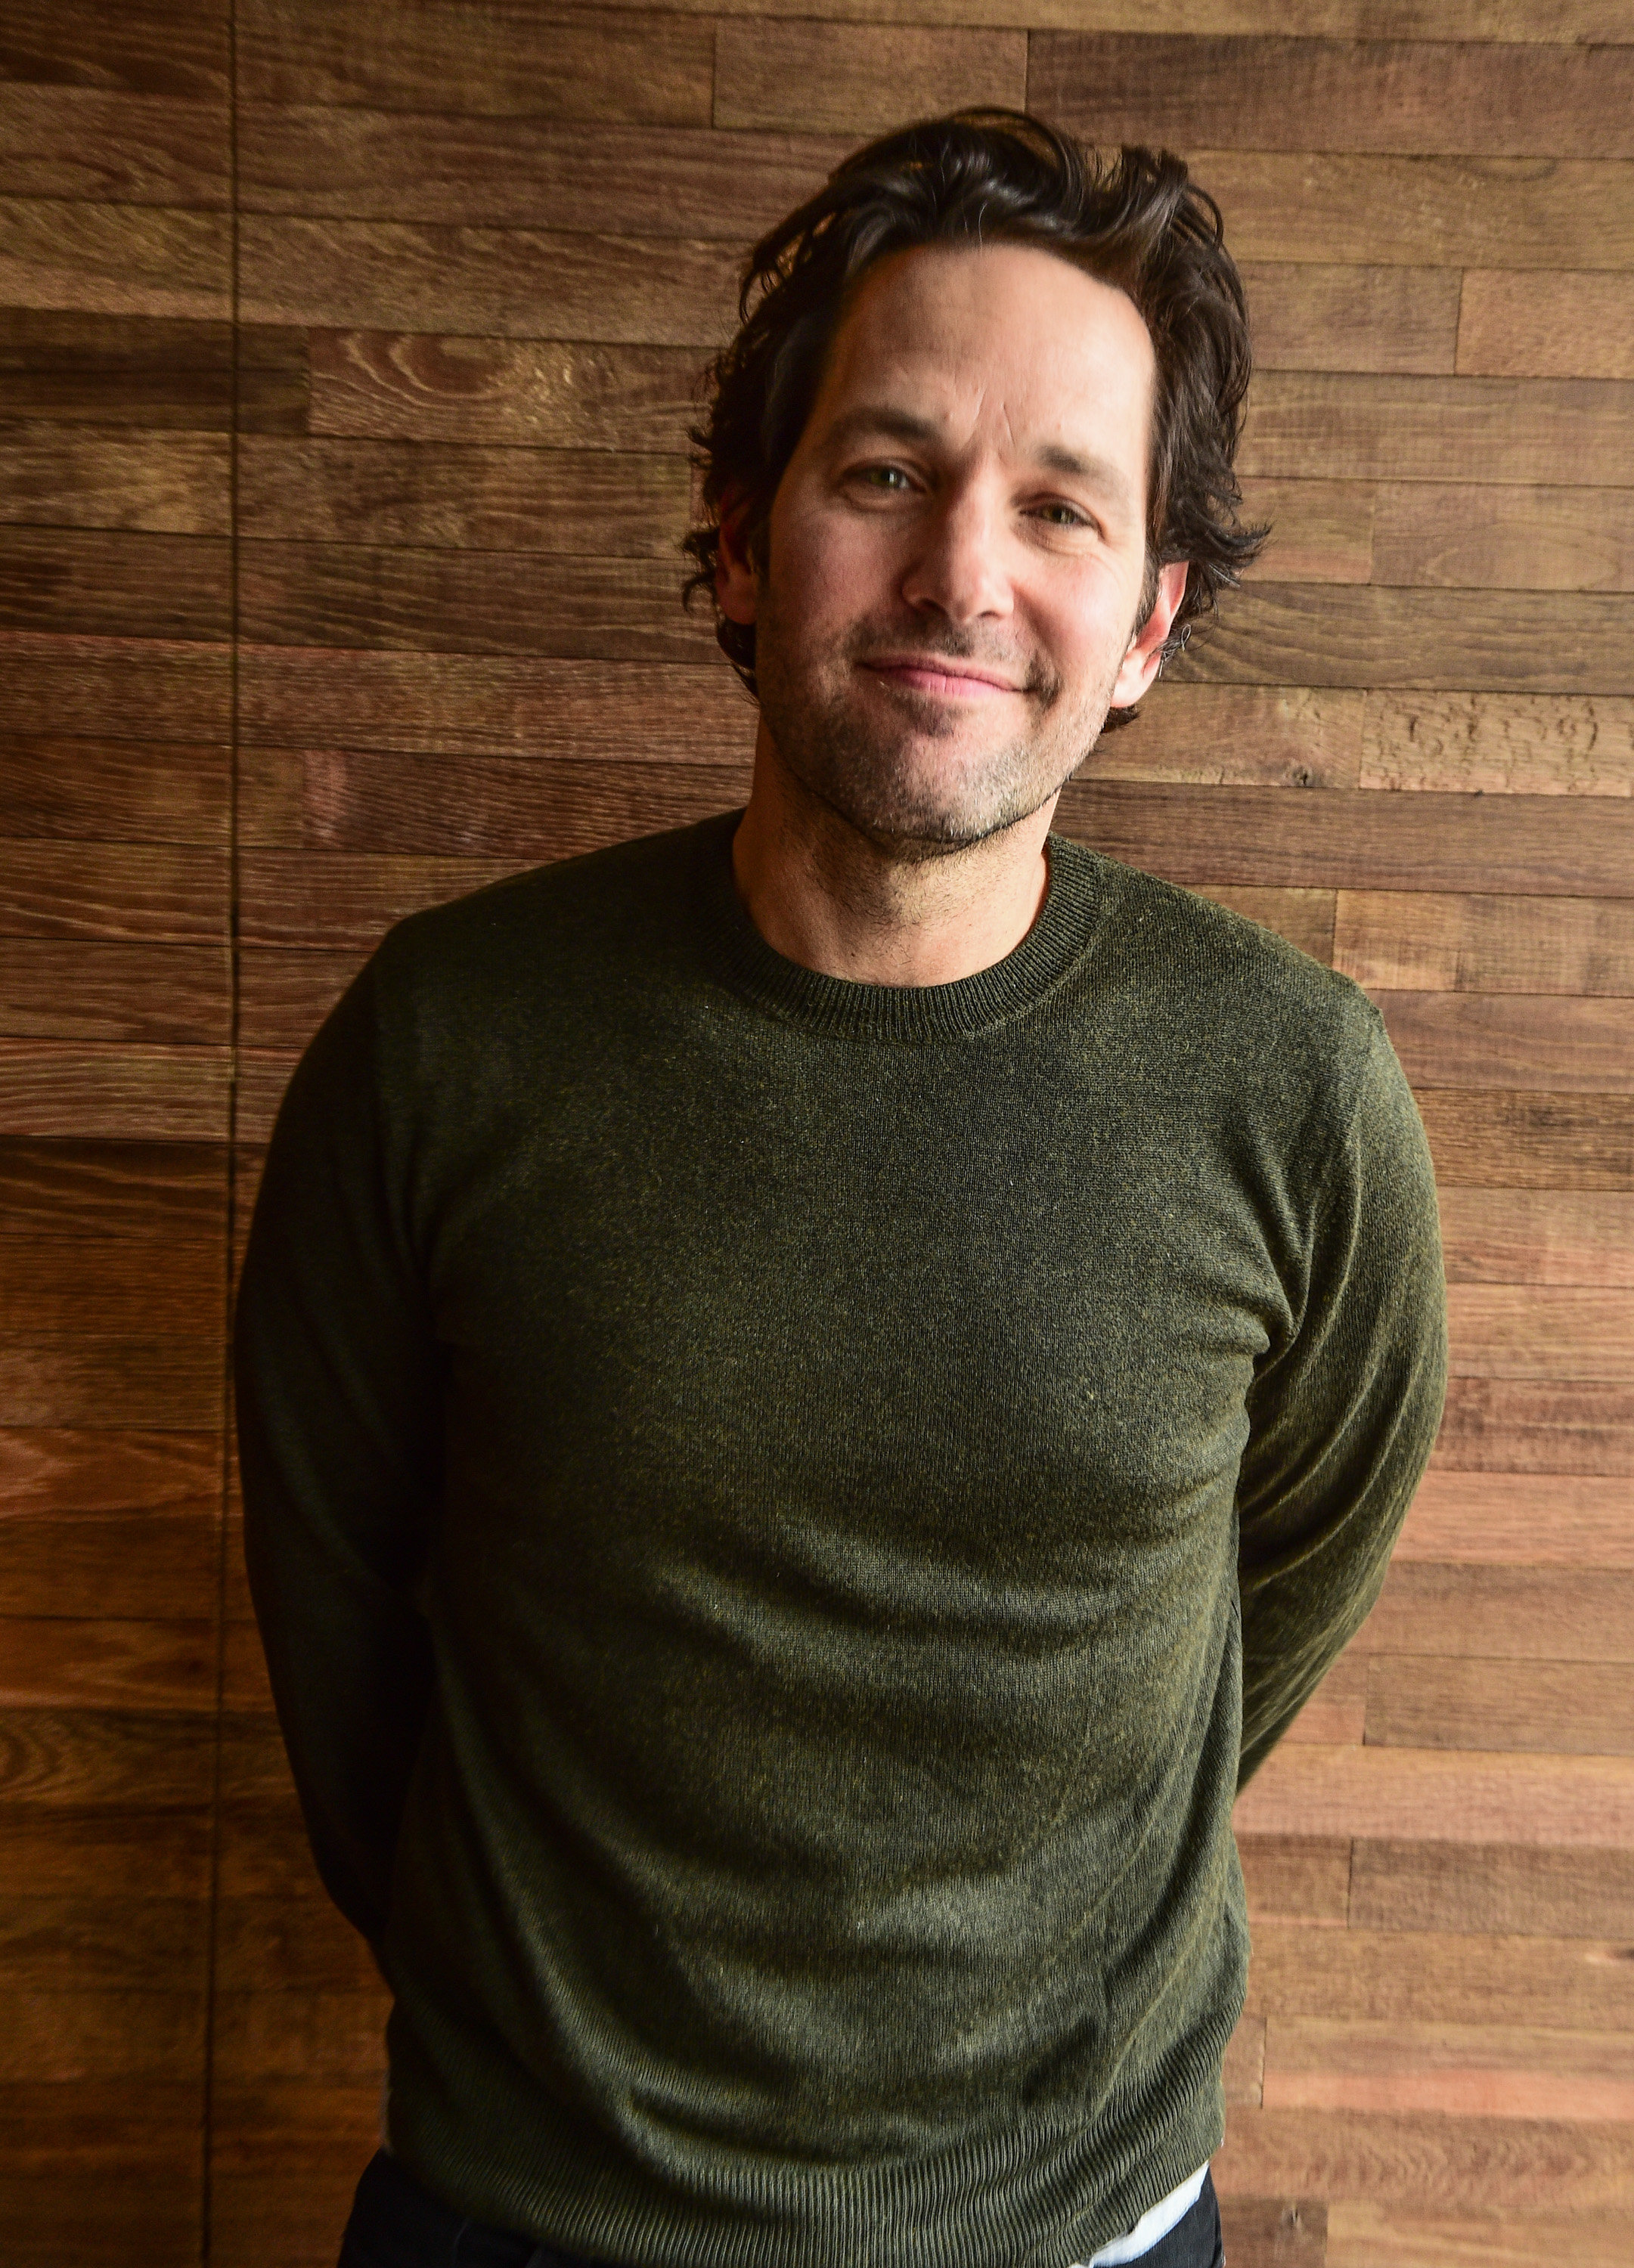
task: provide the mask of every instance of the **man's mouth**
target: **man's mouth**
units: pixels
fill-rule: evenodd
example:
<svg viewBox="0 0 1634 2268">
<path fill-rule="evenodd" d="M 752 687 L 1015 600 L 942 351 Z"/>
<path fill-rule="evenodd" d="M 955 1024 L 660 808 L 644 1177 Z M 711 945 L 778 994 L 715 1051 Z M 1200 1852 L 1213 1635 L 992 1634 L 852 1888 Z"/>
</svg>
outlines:
<svg viewBox="0 0 1634 2268">
<path fill-rule="evenodd" d="M 860 666 L 891 682 L 936 696 L 970 701 L 990 699 L 1023 691 L 1023 686 L 997 669 L 943 656 L 916 653 L 868 657 Z"/>
</svg>

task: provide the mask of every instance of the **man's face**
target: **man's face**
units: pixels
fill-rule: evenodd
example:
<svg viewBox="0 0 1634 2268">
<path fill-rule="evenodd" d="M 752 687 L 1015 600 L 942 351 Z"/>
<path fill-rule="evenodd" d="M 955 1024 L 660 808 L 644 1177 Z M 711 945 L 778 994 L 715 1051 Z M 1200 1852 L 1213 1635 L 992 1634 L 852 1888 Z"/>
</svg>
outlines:
<svg viewBox="0 0 1634 2268">
<path fill-rule="evenodd" d="M 889 257 L 865 276 L 835 337 L 817 401 L 773 500 L 762 573 L 726 548 L 719 586 L 727 614 L 756 625 L 755 662 L 763 725 L 784 765 L 815 795 L 872 840 L 906 857 L 933 855 L 1011 826 L 1051 800 L 1094 743 L 1110 702 L 1135 699 L 1149 681 L 1185 569 L 1167 570 L 1155 622 L 1132 648 L 1145 571 L 1145 501 L 1156 364 L 1145 323 L 1128 297 L 1041 248 L 1003 244 L 977 250 L 920 249 Z"/>
</svg>

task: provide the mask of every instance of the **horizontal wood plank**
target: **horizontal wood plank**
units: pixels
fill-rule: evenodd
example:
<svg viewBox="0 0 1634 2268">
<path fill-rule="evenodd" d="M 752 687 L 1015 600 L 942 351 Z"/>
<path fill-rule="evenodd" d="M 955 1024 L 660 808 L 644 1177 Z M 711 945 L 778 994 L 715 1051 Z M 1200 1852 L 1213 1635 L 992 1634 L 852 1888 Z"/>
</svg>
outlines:
<svg viewBox="0 0 1634 2268">
<path fill-rule="evenodd" d="M 1351 39 L 1372 36 L 1378 27 L 1376 9 L 1366 0 L 892 0 L 894 18 L 903 22 L 1019 24 L 1040 29 L 1128 31 L 1133 33 L 1254 33 Z M 1576 41 L 1629 43 L 1629 28 L 1617 0 L 1564 0 L 1557 12 L 1542 19 L 1527 0 L 1395 0 L 1390 11 L 1389 37 L 1400 40 L 1499 39 L 1542 45 Z M 704 16 L 809 16 L 813 0 L 668 0 L 673 8 Z M 836 20 L 868 20 L 877 11 L 879 0 L 828 0 L 824 13 Z M 601 0 L 616 11 L 646 8 L 651 0 Z"/>
<path fill-rule="evenodd" d="M 160 433 L 116 438 L 36 419 L 0 423 L 0 519 L 11 524 L 130 530 L 173 536 L 227 536 L 231 453 L 225 437 L 206 434 Z"/>
<path fill-rule="evenodd" d="M 104 1238 L 125 1236 L 161 1244 L 226 1233 L 227 1161 L 225 1152 L 180 1143 L 111 1143 L 84 1139 L 41 1140 L 0 1138 L 0 1222 L 8 1234 Z"/>
<path fill-rule="evenodd" d="M 1244 578 L 1249 581 L 1367 582 L 1372 573 L 1374 488 L 1371 482 L 1251 481 L 1245 484 L 1240 517 L 1244 524 L 1270 528 L 1265 548 Z"/>
<path fill-rule="evenodd" d="M 220 0 L 126 0 L 113 12 L 98 0 L 11 0 L 0 35 L 0 70 L 16 79 L 224 102 L 231 85 L 228 19 Z"/>
<path fill-rule="evenodd" d="M 1483 40 L 1175 36 L 1040 31 L 1030 40 L 1028 99 L 1043 114 L 1101 144 L 1135 140 L 1180 150 L 1226 143 L 1243 150 L 1634 158 L 1634 53 Z"/>
<path fill-rule="evenodd" d="M 165 317 L 226 319 L 230 307 L 231 231 L 227 215 L 150 206 L 95 204 L 76 200 L 0 196 L 0 298 L 21 306 Z"/>
<path fill-rule="evenodd" d="M 1445 1565 L 1402 1559 L 1391 1564 L 1380 1599 L 1353 1644 L 1358 1653 L 1529 1661 L 1622 1662 L 1634 1659 L 1634 1582 L 1626 1570 L 1598 1571 L 1560 1564 L 1519 1565 Z"/>
<path fill-rule="evenodd" d="M 378 2087 L 385 2073 L 385 2025 L 392 2003 L 386 1987 L 377 1981 L 371 1989 L 350 1992 L 308 1992 L 292 1988 L 276 1992 L 218 1992 L 215 2009 L 214 2063 L 223 2085 L 242 2087 L 267 2079 L 329 2083 L 350 2080 Z"/>
<path fill-rule="evenodd" d="M 528 114 L 595 121 L 707 124 L 714 52 L 710 25 L 679 13 L 590 14 L 519 4 L 437 4 L 437 0 L 396 0 L 390 10 L 353 21 L 341 18 L 319 0 L 240 0 L 236 32 L 240 97 L 259 103 L 368 105 L 410 111 L 450 111 L 472 115 Z"/>
<path fill-rule="evenodd" d="M 1474 269 L 1463 276 L 1459 320 L 1456 367 L 1461 373 L 1527 378 L 1634 379 L 1634 276 L 1601 271 L 1517 274 L 1505 269 Z"/>
<path fill-rule="evenodd" d="M 0 2083 L 89 2081 L 180 2082 L 202 2073 L 206 1995 L 201 1987 L 191 1992 L 90 1990 L 40 1993 L 0 1991 Z"/>
<path fill-rule="evenodd" d="M 1372 524 L 1372 578 L 1380 585 L 1543 591 L 1627 591 L 1634 588 L 1634 490 L 1533 485 L 1520 488 L 1483 483 L 1386 482 L 1378 487 Z"/>
<path fill-rule="evenodd" d="M 76 422 L 147 431 L 192 430 L 225 433 L 232 413 L 232 336 L 228 322 L 0 306 L 0 416 L 48 421 L 56 429 Z"/>
<path fill-rule="evenodd" d="M 1234 1816 L 1248 1831 L 1267 1834 L 1364 1835 L 1382 1840 L 1440 1839 L 1634 1849 L 1634 1761 L 1623 1755 L 1573 1755 L 1284 1743 L 1275 1749 L 1238 1799 Z"/>
<path fill-rule="evenodd" d="M 1348 1911 L 1351 1846 L 1348 1837 L 1258 1836 L 1244 1830 L 1237 1838 L 1251 1920 L 1295 1921 L 1329 1926 L 1345 1926 Z"/>
<path fill-rule="evenodd" d="M 1436 267 L 1326 264 L 1312 261 L 1244 261 L 1239 266 L 1247 298 L 1255 370 L 1388 372 L 1427 376 L 1451 374 L 1454 369 L 1459 315 L 1459 278 L 1455 271 Z"/>
<path fill-rule="evenodd" d="M 1430 1143 L 1438 1181 L 1443 1186 L 1491 1186 L 1562 1191 L 1618 1191 L 1634 1189 L 1634 1110 L 1623 1096 L 1539 1094 L 1493 1089 L 1421 1088 L 1416 1096 Z"/>
<path fill-rule="evenodd" d="M 1226 886 L 1198 893 L 1273 931 L 1315 959 L 1326 963 L 1331 962 L 1335 893 L 1320 890 L 1237 888 Z"/>
<path fill-rule="evenodd" d="M 1306 2018 L 1272 2020 L 1266 2028 L 1262 2099 L 1268 2107 L 1445 2112 L 1465 2117 L 1634 2123 L 1634 2045 L 1614 2034 L 1530 2026 L 1390 2024 Z"/>
<path fill-rule="evenodd" d="M 1348 2198 L 1336 2202 L 1327 2210 L 1325 2268 L 1369 2268 L 1382 2258 L 1396 2268 L 1462 2268 L 1473 2258 L 1487 2268 L 1552 2268 L 1564 2242 L 1579 2268 L 1622 2268 L 1627 2248 L 1627 2213 L 1617 2208 L 1603 2213 L 1561 2212 L 1558 2208 L 1524 2213 L 1478 2208 L 1458 2213 L 1436 2205 L 1395 2205 Z"/>
<path fill-rule="evenodd" d="M 1634 1094 L 1634 999 L 1518 993 L 1475 993 L 1380 990 L 1374 996 L 1410 1081 L 1441 1087 L 1542 1089 L 1558 1093 Z"/>
<path fill-rule="evenodd" d="M 1457 1283 L 1595 1285 L 1634 1289 L 1634 1198 L 1625 1195 L 1448 1188 L 1441 1192 L 1440 1209 L 1444 1251 L 1449 1280 Z"/>
<path fill-rule="evenodd" d="M 141 637 L 191 641 L 225 640 L 231 630 L 230 548 L 226 539 L 176 536 L 91 528 L 0 527 L 0 630 L 61 631 L 96 637 Z"/>
<path fill-rule="evenodd" d="M 1350 1928 L 1323 1930 L 1272 1922 L 1256 1931 L 1245 2013 L 1268 2017 L 1319 2017 L 1415 2021 L 1432 2006 L 1446 2022 L 1532 2024 L 1569 2029 L 1627 2029 L 1634 2005 L 1634 1978 L 1627 1975 L 1616 1943 L 1578 1935 L 1559 1939 L 1360 1926 L 1353 1915 Z"/>
<path fill-rule="evenodd" d="M 73 1336 L 79 1330 L 133 1336 L 146 1325 L 158 1332 L 213 1327 L 218 1319 L 224 1283 L 224 1256 L 220 1235 L 208 1232 L 190 1239 L 143 1240 L 18 1233 L 0 1234 L 0 1308 L 15 1329 L 26 1326 L 41 1339 Z"/>
<path fill-rule="evenodd" d="M 328 950 L 370 949 L 386 928 L 409 913 L 464 895 L 516 870 L 513 863 L 502 859 L 338 852 L 323 854 L 256 850 L 243 859 L 243 940 L 246 946 L 317 946 Z"/>
<path fill-rule="evenodd" d="M 229 120 L 226 105 L 169 96 L 106 92 L 99 88 L 0 85 L 0 195 L 99 201 L 119 205 L 147 204 L 224 210 L 230 202 Z"/>
<path fill-rule="evenodd" d="M 843 132 L 856 137 L 887 132 L 909 118 L 974 107 L 1024 107 L 1028 99 L 1028 39 L 1020 32 L 909 29 L 895 25 L 838 24 L 817 18 L 799 22 L 728 18 L 720 22 L 716 35 L 713 122 L 718 128 Z"/>
<path fill-rule="evenodd" d="M 1634 1879 L 1623 1852 L 1590 1848 L 1540 1849 L 1527 1845 L 1483 1845 L 1439 1841 L 1357 1839 L 1352 1847 L 1350 1918 L 1357 1931 L 1446 1932 L 1471 1936 L 1616 1939 L 1634 1936 Z"/>
<path fill-rule="evenodd" d="M 1627 1483 L 1621 1478 L 1579 1475 L 1461 1471 L 1434 1464 L 1422 1481 L 1394 1553 L 1396 1562 L 1434 1562 L 1450 1565 L 1634 1568 L 1634 1535 L 1627 1519 Z"/>
<path fill-rule="evenodd" d="M 601 344 L 341 328 L 312 333 L 309 428 L 313 433 L 444 443 L 679 452 L 686 448 L 688 430 L 696 417 L 700 353 L 693 347 Z"/>
<path fill-rule="evenodd" d="M 217 1910 L 217 1977 L 222 1990 L 242 1994 L 289 1991 L 364 1993 L 378 1988 L 379 1973 L 367 1944 L 325 1896 L 224 1896 Z"/>
<path fill-rule="evenodd" d="M 1615 380 L 1423 376 L 1268 369 L 1253 382 L 1237 462 L 1242 476 L 1571 486 L 1634 487 L 1634 384 Z"/>
<path fill-rule="evenodd" d="M 85 1333 L 69 1342 L 39 1342 L 22 1336 L 18 1322 L 11 1322 L 0 1336 L 0 1426 L 86 1429 L 104 1427 L 118 1432 L 166 1428 L 195 1433 L 222 1424 L 224 1413 L 224 1358 L 220 1331 L 186 1336 L 116 1337 Z"/>
<path fill-rule="evenodd" d="M 114 1991 L 200 1989 L 205 1982 L 210 1915 L 208 1902 L 201 1898 L 114 1891 L 110 1883 L 101 1896 L 0 1895 L 0 1992 L 44 1993 L 89 1988 Z"/>
<path fill-rule="evenodd" d="M 1336 897 L 1334 939 L 1335 965 L 1370 990 L 1634 996 L 1634 901 L 1523 897 L 1475 894 L 1340 892 Z"/>
<path fill-rule="evenodd" d="M 173 743 L 185 741 L 224 745 L 230 729 L 231 657 L 225 645 L 140 638 L 65 637 L 36 631 L 0 631 L 0 733 L 37 736 L 45 722 L 55 735 Z"/>
<path fill-rule="evenodd" d="M 0 1035 L 180 1044 L 225 1043 L 229 1036 L 231 987 L 225 947 L 86 943 L 75 939 L 0 938 Z"/>
<path fill-rule="evenodd" d="M 1494 1661 L 1469 1657 L 1450 1660 L 1373 1655 L 1366 1660 L 1365 1715 L 1367 1744 L 1428 1749 L 1524 1750 L 1556 1755 L 1629 1756 L 1634 1753 L 1634 1683 L 1625 1664 Z"/>
<path fill-rule="evenodd" d="M 168 1712 L 9 1710 L 0 1730 L 0 1804 L 8 1818 L 16 1807 L 68 1808 L 77 1815 L 107 1806 L 119 1812 L 205 1813 L 210 1800 L 216 1736 L 210 1718 Z M 193 1832 L 186 1820 L 180 1830 Z"/>
<path fill-rule="evenodd" d="M 224 848 L 144 843 L 92 843 L 47 839 L 8 843 L 0 884 L 0 937 L 195 946 L 223 946 L 227 935 L 227 864 Z"/>
<path fill-rule="evenodd" d="M 1181 683 L 1165 677 L 1144 698 L 1129 725 L 1099 741 L 1087 762 L 1085 779 L 1217 786 L 1355 787 L 1360 773 L 1365 695 L 1355 689 Z"/>
<path fill-rule="evenodd" d="M 133 1045 L 99 1047 L 70 1042 L 0 1039 L 0 1132 L 35 1138 L 224 1141 L 227 1136 L 231 1066 L 227 1046 L 163 1047 Z"/>
<path fill-rule="evenodd" d="M 1614 697 L 1373 690 L 1366 693 L 1358 784 L 1364 788 L 1393 792 L 1628 797 L 1634 792 L 1634 700 Z"/>
<path fill-rule="evenodd" d="M 82 1619 L 47 1616 L 0 1618 L 0 1707 L 40 1710 L 102 1708 L 212 1715 L 217 1702 L 217 1644 L 211 1621 Z"/>
<path fill-rule="evenodd" d="M 226 848 L 231 794 L 230 752 L 224 745 L 181 746 L 12 733 L 0 736 L 0 838 L 11 843 L 24 839 L 166 843 Z"/>
<path fill-rule="evenodd" d="M 1261 2195 L 1271 2182 L 1335 2202 L 1351 2196 L 1439 2209 L 1552 2211 L 1557 2214 L 1613 2211 L 1625 2205 L 1634 2170 L 1634 2125 L 1572 2124 L 1570 2120 L 1462 2117 L 1428 2112 L 1253 2109 L 1240 2108 L 1213 2169 L 1223 2195 L 1240 2189 Z"/>
<path fill-rule="evenodd" d="M 9 1508 L 0 1519 L 0 1615 L 19 1616 L 63 1616 L 88 1621 L 101 1616 L 149 1621 L 178 1615 L 198 1622 L 214 1613 L 219 1586 L 219 1522 L 214 1503 L 188 1513 L 120 1512 L 66 1517 L 55 1511 L 33 1514 Z"/>
<path fill-rule="evenodd" d="M 1571 1286 L 1454 1284 L 1447 1289 L 1452 1370 L 1456 1376 L 1501 1379 L 1619 1381 L 1634 1374 L 1634 1292 Z"/>
<path fill-rule="evenodd" d="M 340 951 L 247 946 L 240 959 L 239 1038 L 244 1048 L 258 1052 L 288 1053 L 304 1049 L 323 1019 L 363 964 L 366 951 L 359 946 Z"/>
<path fill-rule="evenodd" d="M 210 1893 L 211 1828 L 207 1808 L 157 1808 L 143 1800 L 143 1789 L 133 1785 L 127 1809 L 109 1804 L 85 1809 L 25 1803 L 0 1803 L 0 1901 L 60 1900 L 71 1904 L 107 1901 L 116 1885 L 121 1904 L 129 1896 L 125 1886 L 139 1864 L 143 1898 L 184 1903 L 207 1919 Z"/>
</svg>

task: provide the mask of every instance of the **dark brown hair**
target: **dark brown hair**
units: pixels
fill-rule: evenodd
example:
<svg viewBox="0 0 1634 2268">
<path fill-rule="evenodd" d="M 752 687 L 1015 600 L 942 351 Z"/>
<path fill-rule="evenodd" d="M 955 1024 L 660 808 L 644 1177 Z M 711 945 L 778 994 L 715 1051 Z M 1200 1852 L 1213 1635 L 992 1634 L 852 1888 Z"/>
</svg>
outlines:
<svg viewBox="0 0 1634 2268">
<path fill-rule="evenodd" d="M 684 541 L 694 565 L 685 593 L 714 592 L 724 500 L 742 496 L 742 534 L 750 560 L 762 569 L 772 500 L 816 399 L 829 345 L 859 278 L 881 258 L 905 248 L 1010 241 L 1040 245 L 1126 292 L 1147 323 L 1157 365 L 1142 622 L 1155 601 L 1158 569 L 1174 561 L 1189 563 L 1185 592 L 1163 650 L 1167 659 L 1259 551 L 1268 530 L 1239 524 L 1240 492 L 1233 469 L 1251 365 L 1244 293 L 1214 201 L 1196 186 L 1180 158 L 1131 144 L 1104 157 L 1022 112 L 979 108 L 908 126 L 846 158 L 821 190 L 754 246 L 742 272 L 739 333 L 710 367 L 708 414 L 692 431 L 704 521 Z M 755 691 L 754 629 L 725 619 L 717 608 L 717 639 L 751 692 Z M 1129 721 L 1135 711 L 1113 709 L 1106 727 Z"/>
</svg>

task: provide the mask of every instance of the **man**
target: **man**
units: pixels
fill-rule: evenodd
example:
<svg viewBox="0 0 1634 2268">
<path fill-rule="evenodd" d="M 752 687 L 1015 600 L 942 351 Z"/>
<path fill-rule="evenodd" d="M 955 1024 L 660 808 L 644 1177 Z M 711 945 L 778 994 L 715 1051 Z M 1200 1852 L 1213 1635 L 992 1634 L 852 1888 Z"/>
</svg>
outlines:
<svg viewBox="0 0 1634 2268">
<path fill-rule="evenodd" d="M 1241 2007 L 1248 1948 L 1231 1801 L 1367 1610 L 1438 1424 L 1445 1358 L 1436 1208 L 1421 1128 L 1376 1014 L 1355 988 L 1238 917 L 1048 833 L 1062 784 L 1257 542 L 1234 522 L 1231 462 L 1248 366 L 1240 291 L 1211 208 L 1174 159 L 1129 150 L 1106 168 L 1013 114 L 974 114 L 917 127 L 860 153 L 751 257 L 742 332 L 717 364 L 696 559 L 762 717 L 747 812 L 529 874 L 399 927 L 313 1042 L 277 1123 L 243 1281 L 239 1383 L 248 1554 L 276 1696 L 320 1871 L 394 1987 L 385 2150 L 364 2175 L 342 2257 L 357 2264 L 598 2262 L 646 2268 L 1062 2268 L 1088 2260 L 1203 2268 L 1220 2256 L 1208 2158 L 1222 2137 L 1221 2058 Z"/>
</svg>

